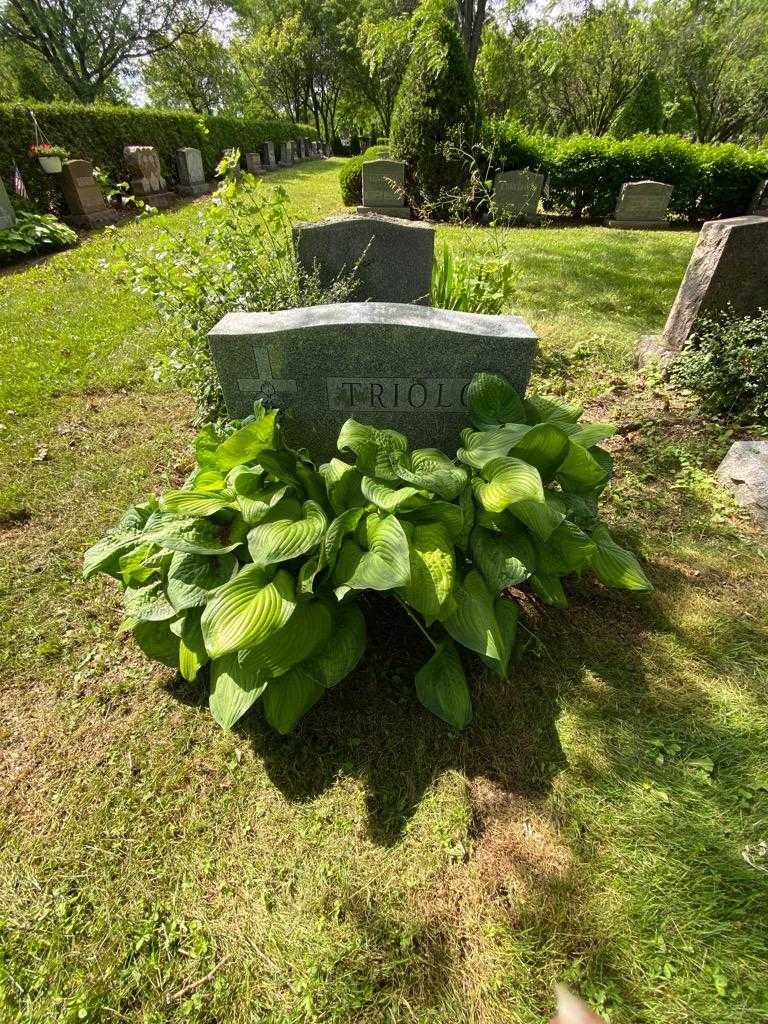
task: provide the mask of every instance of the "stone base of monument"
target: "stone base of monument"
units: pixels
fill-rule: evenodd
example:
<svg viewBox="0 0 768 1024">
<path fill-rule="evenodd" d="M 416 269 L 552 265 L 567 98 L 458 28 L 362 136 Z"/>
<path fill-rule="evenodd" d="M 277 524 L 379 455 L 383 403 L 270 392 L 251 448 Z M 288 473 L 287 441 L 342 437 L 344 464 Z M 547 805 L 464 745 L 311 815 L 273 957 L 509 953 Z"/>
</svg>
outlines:
<svg viewBox="0 0 768 1024">
<path fill-rule="evenodd" d="M 65 223 L 73 227 L 93 229 L 105 226 L 114 223 L 117 219 L 117 213 L 109 208 L 104 210 L 86 214 L 72 215 L 67 215 L 62 218 Z"/>
<path fill-rule="evenodd" d="M 380 215 L 410 220 L 412 215 L 409 207 L 399 206 L 357 206 L 357 214 L 367 214 Z"/>
<path fill-rule="evenodd" d="M 184 197 L 194 197 L 213 192 L 217 186 L 217 182 L 199 182 L 199 183 L 188 185 L 177 185 L 177 192 Z"/>
<path fill-rule="evenodd" d="M 680 354 L 679 350 L 671 346 L 663 335 L 644 335 L 639 338 L 636 353 L 637 367 L 643 368 L 654 364 L 665 368 Z"/>
<path fill-rule="evenodd" d="M 663 230 L 669 228 L 669 222 L 665 220 L 643 221 L 609 219 L 606 222 L 606 227 L 615 228 L 637 230 Z"/>
<path fill-rule="evenodd" d="M 738 504 L 749 511 L 761 527 L 768 529 L 768 440 L 741 440 L 733 443 L 726 456 L 716 471 L 715 477 L 722 486 L 732 492 Z"/>
<path fill-rule="evenodd" d="M 136 198 L 140 199 L 150 206 L 160 209 L 165 209 L 172 205 L 178 197 L 176 193 L 171 191 L 165 191 L 167 192 L 149 193 L 143 194 L 135 193 Z"/>
</svg>

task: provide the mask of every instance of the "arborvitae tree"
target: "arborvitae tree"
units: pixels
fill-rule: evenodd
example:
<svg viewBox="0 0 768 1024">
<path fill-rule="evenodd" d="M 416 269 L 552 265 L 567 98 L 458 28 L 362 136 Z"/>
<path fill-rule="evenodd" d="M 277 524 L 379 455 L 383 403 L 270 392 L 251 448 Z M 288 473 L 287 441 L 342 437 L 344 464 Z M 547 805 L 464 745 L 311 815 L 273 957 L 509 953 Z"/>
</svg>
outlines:
<svg viewBox="0 0 768 1024">
<path fill-rule="evenodd" d="M 465 50 L 456 28 L 445 16 L 433 16 L 424 19 L 395 102 L 390 131 L 390 149 L 393 157 L 408 162 L 408 189 L 417 206 L 428 203 L 434 216 L 444 213 L 449 204 L 449 195 L 467 182 L 469 175 L 468 161 L 460 156 L 458 148 L 467 149 L 473 143 L 479 124 L 476 93 Z"/>
<path fill-rule="evenodd" d="M 650 72 L 644 77 L 635 91 L 620 110 L 611 128 L 611 134 L 618 138 L 627 138 L 640 133 L 657 134 L 661 132 L 664 121 L 664 110 L 659 80 L 656 72 Z"/>
</svg>

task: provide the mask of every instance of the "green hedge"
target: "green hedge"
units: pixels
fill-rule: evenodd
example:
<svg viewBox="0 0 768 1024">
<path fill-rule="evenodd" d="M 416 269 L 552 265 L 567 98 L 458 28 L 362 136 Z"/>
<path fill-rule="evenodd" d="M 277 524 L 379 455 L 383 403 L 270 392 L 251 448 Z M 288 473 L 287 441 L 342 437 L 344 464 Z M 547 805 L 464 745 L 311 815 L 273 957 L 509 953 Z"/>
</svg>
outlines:
<svg viewBox="0 0 768 1024">
<path fill-rule="evenodd" d="M 318 135 L 314 128 L 285 121 L 259 121 L 220 116 L 202 117 L 190 112 L 170 112 L 139 108 L 76 105 L 63 103 L 45 104 L 0 104 L 0 175 L 6 183 L 14 160 L 19 168 L 31 198 L 40 205 L 56 204 L 56 183 L 40 170 L 36 161 L 29 158 L 27 148 L 33 138 L 29 108 L 33 110 L 45 135 L 54 144 L 64 146 L 72 156 L 91 160 L 115 180 L 124 180 L 123 149 L 124 145 L 152 145 L 158 150 L 164 175 L 170 185 L 175 184 L 177 177 L 175 154 L 179 147 L 192 146 L 201 150 L 206 174 L 211 175 L 225 148 L 238 147 L 243 152 L 252 151 L 265 141 L 281 142 L 300 136 L 316 139 Z"/>
<path fill-rule="evenodd" d="M 339 172 L 339 179 L 343 203 L 347 206 L 354 206 L 362 204 L 362 163 L 379 158 L 382 151 L 386 151 L 386 146 L 377 145 L 368 148 L 362 153 L 347 160 Z"/>
<path fill-rule="evenodd" d="M 582 135 L 559 139 L 526 132 L 517 122 L 497 122 L 486 124 L 482 152 L 489 165 L 489 177 L 500 167 L 506 170 L 528 168 L 546 173 L 548 181 L 548 206 L 556 212 L 598 219 L 608 216 L 614 209 L 622 183 L 649 178 L 674 185 L 670 209 L 692 221 L 744 215 L 759 181 L 768 175 L 768 149 L 751 150 L 732 144 L 700 144 L 672 135 L 636 135 L 628 139 Z"/>
</svg>

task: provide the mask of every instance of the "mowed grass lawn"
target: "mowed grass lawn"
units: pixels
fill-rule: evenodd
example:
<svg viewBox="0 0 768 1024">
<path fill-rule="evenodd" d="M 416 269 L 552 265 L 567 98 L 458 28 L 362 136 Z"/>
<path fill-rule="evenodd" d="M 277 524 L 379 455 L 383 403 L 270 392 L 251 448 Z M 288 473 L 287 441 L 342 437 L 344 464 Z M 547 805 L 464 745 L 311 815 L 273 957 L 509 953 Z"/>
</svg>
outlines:
<svg viewBox="0 0 768 1024">
<path fill-rule="evenodd" d="M 657 591 L 642 597 L 608 592 L 589 580 L 573 584 L 568 612 L 531 605 L 526 623 L 537 639 L 505 684 L 473 668 L 475 721 L 461 736 L 428 715 L 415 700 L 411 674 L 425 653 L 409 622 L 382 600 L 365 606 L 372 646 L 365 666 L 327 696 L 287 740 L 269 731 L 257 707 L 231 735 L 218 730 L 205 708 L 207 693 L 144 659 L 119 629 L 120 598 L 108 580 L 80 581 L 81 555 L 128 503 L 179 480 L 190 465 L 191 401 L 152 374 L 163 340 L 147 300 L 126 292 L 100 264 L 110 248 L 106 237 L 0 277 L 2 495 L 0 505 L 2 711 L 0 729 L 0 1021 L 247 1024 L 533 1023 L 548 1019 L 553 981 L 568 981 L 616 1024 L 763 1024 L 768 1017 L 768 877 L 757 847 L 768 838 L 768 658 L 766 545 L 708 475 L 733 439 L 726 428 L 705 423 L 662 383 L 631 368 L 637 334 L 661 328 L 694 243 L 691 232 L 633 233 L 586 227 L 509 231 L 500 241 L 518 267 L 515 307 L 543 336 L 534 385 L 584 400 L 588 418 L 617 420 L 623 430 L 612 442 L 618 470 L 605 513 L 621 538 L 641 552 Z M 339 210 L 338 160 L 282 172 L 297 219 Z M 439 232 L 457 252 L 489 245 L 488 231 L 452 228 Z M 121 227 L 138 246 L 153 240 L 158 220 Z M 182 226 L 195 214 L 189 205 L 162 218 Z"/>
</svg>

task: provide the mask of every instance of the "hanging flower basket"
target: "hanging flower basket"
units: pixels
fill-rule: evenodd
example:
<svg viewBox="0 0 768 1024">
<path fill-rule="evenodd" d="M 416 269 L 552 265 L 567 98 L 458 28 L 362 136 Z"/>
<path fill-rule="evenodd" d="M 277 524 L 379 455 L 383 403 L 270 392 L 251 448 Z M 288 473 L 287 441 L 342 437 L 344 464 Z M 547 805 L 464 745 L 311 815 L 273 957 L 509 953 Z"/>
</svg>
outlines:
<svg viewBox="0 0 768 1024">
<path fill-rule="evenodd" d="M 60 173 L 62 169 L 62 160 L 68 159 L 69 153 L 62 147 L 56 146 L 45 143 L 33 143 L 29 148 L 30 157 L 37 158 L 42 169 L 45 173 L 52 174 Z"/>
</svg>

